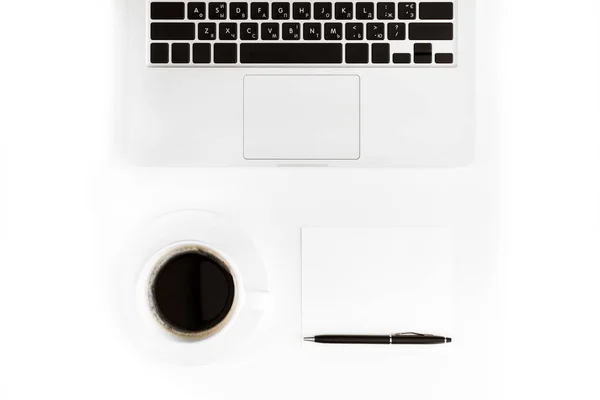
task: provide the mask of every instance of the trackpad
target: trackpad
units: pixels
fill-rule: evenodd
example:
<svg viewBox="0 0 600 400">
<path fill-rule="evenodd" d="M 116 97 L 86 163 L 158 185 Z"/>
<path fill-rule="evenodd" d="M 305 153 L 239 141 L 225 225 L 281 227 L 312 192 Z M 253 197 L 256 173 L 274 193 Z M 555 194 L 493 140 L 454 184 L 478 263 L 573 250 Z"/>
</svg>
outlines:
<svg viewBox="0 0 600 400">
<path fill-rule="evenodd" d="M 325 160 L 358 159 L 360 155 L 360 78 L 354 75 L 299 76 L 289 75 L 249 75 L 244 77 L 244 158 L 250 159 L 295 160 Z"/>
</svg>

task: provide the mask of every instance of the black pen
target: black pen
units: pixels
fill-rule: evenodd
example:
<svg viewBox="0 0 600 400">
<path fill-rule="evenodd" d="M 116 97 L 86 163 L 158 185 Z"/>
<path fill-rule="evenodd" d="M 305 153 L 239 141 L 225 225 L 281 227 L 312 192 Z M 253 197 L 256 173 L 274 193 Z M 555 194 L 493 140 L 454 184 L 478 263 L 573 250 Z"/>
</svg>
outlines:
<svg viewBox="0 0 600 400">
<path fill-rule="evenodd" d="M 402 333 L 387 335 L 319 335 L 312 337 L 305 337 L 304 340 L 318 343 L 339 344 L 417 344 L 421 345 L 430 344 L 437 344 L 450 343 L 453 339 L 446 337 L 427 334 L 422 334 L 411 332 Z"/>
</svg>

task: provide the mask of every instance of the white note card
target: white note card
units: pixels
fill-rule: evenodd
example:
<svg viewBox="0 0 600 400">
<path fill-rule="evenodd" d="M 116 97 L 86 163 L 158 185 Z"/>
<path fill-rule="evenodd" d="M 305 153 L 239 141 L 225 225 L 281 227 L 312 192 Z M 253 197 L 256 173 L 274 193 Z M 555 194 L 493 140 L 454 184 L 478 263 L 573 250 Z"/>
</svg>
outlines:
<svg viewBox="0 0 600 400">
<path fill-rule="evenodd" d="M 452 262 L 451 237 L 447 229 L 432 227 L 372 228 L 323 228 L 310 227 L 302 229 L 302 336 L 322 334 L 386 334 L 404 332 L 416 332 L 452 336 Z M 308 342 L 303 344 L 303 353 L 309 353 L 331 361 L 368 360 L 376 361 L 397 358 L 400 351 L 406 357 L 413 356 L 418 359 L 424 358 L 420 355 L 445 353 L 450 345 L 436 345 L 434 351 L 431 346 L 341 345 L 325 345 Z"/>
</svg>

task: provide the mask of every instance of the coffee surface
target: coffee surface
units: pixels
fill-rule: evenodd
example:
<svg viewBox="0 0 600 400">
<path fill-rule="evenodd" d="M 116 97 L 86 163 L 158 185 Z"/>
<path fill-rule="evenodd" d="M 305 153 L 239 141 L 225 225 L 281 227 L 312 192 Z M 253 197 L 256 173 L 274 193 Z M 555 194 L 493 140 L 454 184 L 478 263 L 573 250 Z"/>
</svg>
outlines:
<svg viewBox="0 0 600 400">
<path fill-rule="evenodd" d="M 216 258 L 196 252 L 190 252 L 175 256 L 164 264 L 157 274 L 152 288 L 155 305 L 159 315 L 166 323 L 177 330 L 192 333 L 199 333 L 214 327 L 225 319 L 232 307 L 235 291 L 234 281 L 232 275 Z"/>
</svg>

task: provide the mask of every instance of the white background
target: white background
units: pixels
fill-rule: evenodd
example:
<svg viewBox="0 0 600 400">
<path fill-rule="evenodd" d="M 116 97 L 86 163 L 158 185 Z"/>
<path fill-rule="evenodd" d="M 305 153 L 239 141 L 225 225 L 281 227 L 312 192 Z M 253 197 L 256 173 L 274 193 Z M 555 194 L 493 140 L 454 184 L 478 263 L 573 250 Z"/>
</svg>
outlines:
<svg viewBox="0 0 600 400">
<path fill-rule="evenodd" d="M 0 336 L 0 399 L 65 398 L 199 398 L 205 388 L 209 398 L 227 398 L 227 387 L 193 385 L 206 373 L 220 383 L 224 374 L 245 372 L 240 368 L 208 370 L 174 367 L 157 367 L 142 363 L 121 339 L 107 303 L 106 236 L 114 235 L 115 243 L 151 208 L 152 196 L 168 191 L 172 173 L 157 170 L 128 175 L 110 169 L 110 110 L 112 54 L 111 3 L 73 0 L 37 1 L 3 3 L 1 34 L 0 227 L 1 231 Z M 498 346 L 490 346 L 484 383 L 474 376 L 473 387 L 485 386 L 485 392 L 466 389 L 464 398 L 563 398 L 596 399 L 600 396 L 597 384 L 599 351 L 598 284 L 600 260 L 600 140 L 598 133 L 600 33 L 597 26 L 600 4 L 593 0 L 552 1 L 506 0 L 497 3 L 497 84 L 498 158 L 491 197 L 498 203 L 497 226 L 492 226 L 498 245 L 497 264 L 488 266 L 487 313 L 480 316 L 497 336 Z M 308 202 L 305 224 L 314 224 L 308 211 L 339 205 L 325 197 L 314 200 L 315 191 L 327 194 L 332 182 L 341 195 L 350 194 L 352 185 L 395 180 L 403 171 L 279 171 L 212 170 L 184 171 L 174 186 L 197 203 L 215 208 L 230 208 L 241 220 L 263 219 L 254 232 L 258 240 L 278 237 L 277 219 L 286 214 L 265 214 L 270 201 L 281 203 L 299 198 Z M 377 390 L 376 375 L 348 382 L 356 396 L 394 396 Z M 236 208 L 240 198 L 217 202 L 208 190 L 237 185 L 244 194 L 244 207 Z M 269 392 L 270 377 L 250 374 L 252 378 L 243 380 L 253 398 Z M 328 387 L 326 377 L 308 377 L 305 384 L 320 383 L 317 399 L 341 393 L 334 387 Z M 283 239 L 272 244 L 279 252 L 300 250 Z M 294 392 L 298 386 L 283 371 L 276 377 Z M 263 206 L 256 217 L 246 216 L 258 204 Z M 379 199 L 367 196 L 355 209 Z M 159 187 L 148 183 L 157 179 L 164 183 Z M 206 191 L 201 190 L 207 178 L 211 183 Z M 385 199 L 377 207 L 392 206 Z M 182 207 L 182 201 L 172 200 L 172 205 Z M 271 264 L 281 260 L 266 255 Z M 132 223 L 114 224 L 119 218 Z"/>
</svg>

